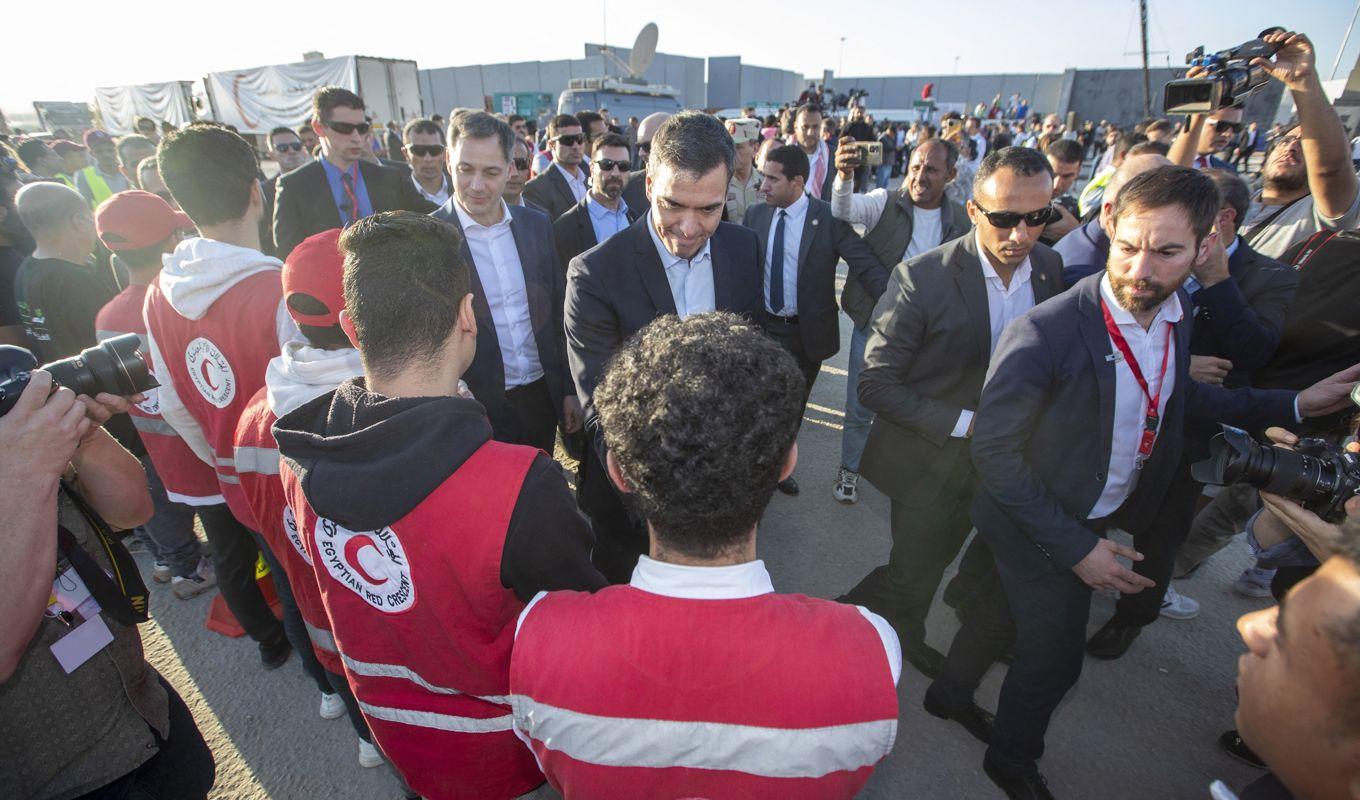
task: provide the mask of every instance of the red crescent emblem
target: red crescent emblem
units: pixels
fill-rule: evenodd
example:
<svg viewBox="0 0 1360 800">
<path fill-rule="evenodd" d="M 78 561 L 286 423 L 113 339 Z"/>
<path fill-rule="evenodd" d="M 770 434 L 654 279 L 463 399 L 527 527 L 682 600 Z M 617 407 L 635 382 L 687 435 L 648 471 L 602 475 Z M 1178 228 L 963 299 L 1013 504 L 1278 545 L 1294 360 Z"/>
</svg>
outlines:
<svg viewBox="0 0 1360 800">
<path fill-rule="evenodd" d="M 349 538 L 344 547 L 345 561 L 353 567 L 366 581 L 375 586 L 379 586 L 387 582 L 388 578 L 384 577 L 380 579 L 373 576 L 364 569 L 358 558 L 358 553 L 366 547 L 371 547 L 376 550 L 377 546 L 368 535 L 359 534 Z"/>
<path fill-rule="evenodd" d="M 234 78 L 232 84 L 232 98 L 242 120 L 248 127 L 253 129 L 260 126 L 248 116 L 241 101 L 240 94 L 240 82 L 248 75 L 244 73 L 238 73 Z"/>
<path fill-rule="evenodd" d="M 205 382 L 213 392 L 217 392 L 220 388 L 211 380 L 211 370 L 209 369 L 210 363 L 209 359 L 204 359 L 201 363 L 199 368 L 201 376 Z"/>
</svg>

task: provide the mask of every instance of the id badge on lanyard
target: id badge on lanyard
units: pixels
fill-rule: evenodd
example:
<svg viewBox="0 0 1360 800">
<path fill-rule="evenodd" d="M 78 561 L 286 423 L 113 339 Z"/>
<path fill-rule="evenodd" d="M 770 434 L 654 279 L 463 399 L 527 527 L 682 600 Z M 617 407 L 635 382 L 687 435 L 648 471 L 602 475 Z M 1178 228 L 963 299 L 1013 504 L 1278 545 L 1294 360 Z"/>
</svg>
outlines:
<svg viewBox="0 0 1360 800">
<path fill-rule="evenodd" d="M 1135 468 L 1141 470 L 1151 455 L 1156 442 L 1160 420 L 1159 411 L 1160 397 L 1169 361 L 1169 353 L 1171 342 L 1174 337 L 1174 325 L 1169 321 L 1157 386 L 1157 392 L 1153 393 L 1126 339 L 1111 315 L 1103 297 L 1101 297 L 1101 307 L 1108 334 L 1141 389 L 1146 401 L 1144 422 L 1135 459 Z"/>
</svg>

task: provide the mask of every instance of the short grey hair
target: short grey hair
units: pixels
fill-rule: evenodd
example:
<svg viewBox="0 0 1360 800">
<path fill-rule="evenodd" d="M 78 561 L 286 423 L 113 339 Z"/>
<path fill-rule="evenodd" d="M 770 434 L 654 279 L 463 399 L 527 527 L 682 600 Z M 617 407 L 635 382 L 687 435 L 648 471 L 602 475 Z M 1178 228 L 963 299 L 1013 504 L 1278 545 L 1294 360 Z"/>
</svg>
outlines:
<svg viewBox="0 0 1360 800">
<path fill-rule="evenodd" d="M 474 139 L 497 138 L 506 161 L 510 162 L 516 136 L 512 128 L 504 121 L 486 112 L 474 111 L 463 113 L 461 109 L 455 109 L 450 116 L 448 134 L 448 147 L 450 151 L 456 148 L 460 139 Z"/>
<path fill-rule="evenodd" d="M 734 144 L 724 125 L 716 117 L 696 111 L 685 111 L 671 117 L 663 123 L 653 138 L 648 159 L 648 172 L 654 175 L 657 167 L 664 165 L 683 173 L 697 177 L 706 174 L 718 166 L 724 166 L 730 179 L 736 157 Z"/>
<path fill-rule="evenodd" d="M 37 238 L 57 232 L 74 216 L 91 213 L 89 204 L 80 193 L 60 182 L 33 182 L 22 187 L 14 197 L 20 219 L 28 230 Z"/>
</svg>

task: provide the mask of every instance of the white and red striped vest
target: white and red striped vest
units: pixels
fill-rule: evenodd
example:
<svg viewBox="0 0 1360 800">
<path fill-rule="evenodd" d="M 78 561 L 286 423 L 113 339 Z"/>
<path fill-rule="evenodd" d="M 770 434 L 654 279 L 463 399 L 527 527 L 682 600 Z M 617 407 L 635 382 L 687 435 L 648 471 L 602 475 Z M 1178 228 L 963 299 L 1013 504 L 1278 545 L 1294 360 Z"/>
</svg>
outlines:
<svg viewBox="0 0 1360 800">
<path fill-rule="evenodd" d="M 351 531 L 314 513 L 288 460 L 281 466 L 286 499 L 295 512 L 348 679 L 377 744 L 413 789 L 429 800 L 514 798 L 544 782 L 531 754 L 512 731 L 508 681 L 515 623 L 524 605 L 500 581 L 501 558 L 509 523 L 525 477 L 538 450 L 488 441 L 409 514 L 380 531 Z M 374 476 L 374 485 L 355 491 L 381 492 L 383 481 L 400 480 L 400 476 Z"/>
<path fill-rule="evenodd" d="M 235 471 L 243 495 L 259 528 L 257 529 L 283 567 L 317 658 L 326 669 L 336 674 L 343 674 L 343 667 L 319 591 L 310 555 L 306 551 L 294 513 L 287 503 L 280 473 L 280 455 L 271 429 L 276 419 L 269 406 L 267 387 L 262 387 L 243 412 L 237 425 L 234 452 Z"/>
<path fill-rule="evenodd" d="M 268 362 L 280 352 L 276 318 L 282 294 L 280 271 L 266 270 L 241 280 L 216 300 L 201 320 L 190 320 L 177 313 L 155 283 L 148 287 L 143 314 L 180 401 L 202 430 L 214 457 L 214 469 L 223 495 L 236 519 L 253 530 L 259 530 L 235 475 L 233 455 L 236 424 L 249 401 L 264 384 Z"/>
<path fill-rule="evenodd" d="M 224 502 L 213 470 L 201 461 L 183 439 L 160 415 L 156 388 L 145 392 L 145 401 L 130 408 L 128 412 L 171 501 L 190 505 L 212 505 Z M 147 287 L 143 285 L 130 285 L 105 305 L 96 316 L 96 336 L 101 340 L 131 333 L 137 334 L 141 340 L 140 352 L 149 369 L 151 364 L 142 312 Z"/>
<path fill-rule="evenodd" d="M 764 798 L 821 800 L 852 797 L 863 787 L 877 763 L 893 749 L 898 719 L 897 695 L 884 643 L 873 626 L 856 607 L 802 596 L 769 593 L 738 599 L 690 599 L 662 596 L 622 584 L 595 593 L 553 592 L 542 596 L 522 618 L 512 659 L 511 686 L 517 732 L 529 742 L 550 784 L 567 798 Z"/>
</svg>

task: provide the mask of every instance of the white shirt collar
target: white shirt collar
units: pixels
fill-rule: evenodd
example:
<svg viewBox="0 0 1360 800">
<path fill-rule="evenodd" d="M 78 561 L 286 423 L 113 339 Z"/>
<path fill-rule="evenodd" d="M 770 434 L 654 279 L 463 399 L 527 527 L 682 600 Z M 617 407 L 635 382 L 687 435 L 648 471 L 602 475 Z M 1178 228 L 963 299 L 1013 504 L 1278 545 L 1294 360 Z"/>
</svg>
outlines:
<svg viewBox="0 0 1360 800">
<path fill-rule="evenodd" d="M 1000 277 L 990 261 L 980 239 L 980 234 L 975 230 L 974 236 L 983 275 L 985 279 L 995 279 L 999 281 Z M 1013 272 L 1010 287 L 1018 286 L 1029 281 L 1031 273 L 1031 263 L 1028 254 Z"/>
<path fill-rule="evenodd" d="M 682 263 L 690 266 L 710 258 L 711 237 L 707 239 L 699 252 L 692 258 L 688 259 L 672 254 L 658 235 L 654 226 L 650 210 L 646 217 L 646 227 L 656 248 L 664 269 L 668 270 Z"/>
<path fill-rule="evenodd" d="M 580 184 L 584 185 L 586 173 L 580 164 L 577 165 L 578 176 L 574 176 L 569 172 L 559 163 L 554 161 L 553 165 L 563 176 L 568 182 Z"/>
<path fill-rule="evenodd" d="M 1108 272 L 1102 278 L 1100 284 L 1100 291 L 1112 318 L 1118 326 L 1133 326 L 1142 327 L 1129 311 L 1120 306 L 1114 296 Z M 1159 322 L 1166 321 L 1174 324 L 1182 319 L 1183 312 L 1178 291 L 1164 301 L 1152 323 L 1149 330 Z"/>
<path fill-rule="evenodd" d="M 781 210 L 785 212 L 789 223 L 793 223 L 800 222 L 806 213 L 809 206 L 809 195 L 804 192 L 801 196 L 786 208 L 782 209 L 775 208 L 775 217 L 777 221 L 778 214 Z"/>
<path fill-rule="evenodd" d="M 630 583 L 631 587 L 653 594 L 684 599 L 705 600 L 744 599 L 774 592 L 770 577 L 762 559 L 735 565 L 712 567 L 688 566 L 654 560 L 643 555 L 634 569 Z"/>
<path fill-rule="evenodd" d="M 442 195 L 446 197 L 452 194 L 450 185 L 447 176 L 441 173 L 441 178 L 442 184 L 440 190 L 433 194 L 428 193 L 416 178 L 413 171 L 410 176 L 411 181 L 420 193 L 425 197 L 432 200 L 437 196 Z"/>
<path fill-rule="evenodd" d="M 501 200 L 503 215 L 500 221 L 490 226 L 484 226 L 472 219 L 455 196 L 453 205 L 462 227 L 465 232 L 471 229 L 475 229 L 491 231 L 504 227 L 508 228 L 512 218 L 510 211 L 503 198 Z"/>
<path fill-rule="evenodd" d="M 1241 241 L 1240 237 L 1235 235 L 1233 241 L 1224 249 L 1227 255 L 1230 259 L 1238 248 Z"/>
</svg>

